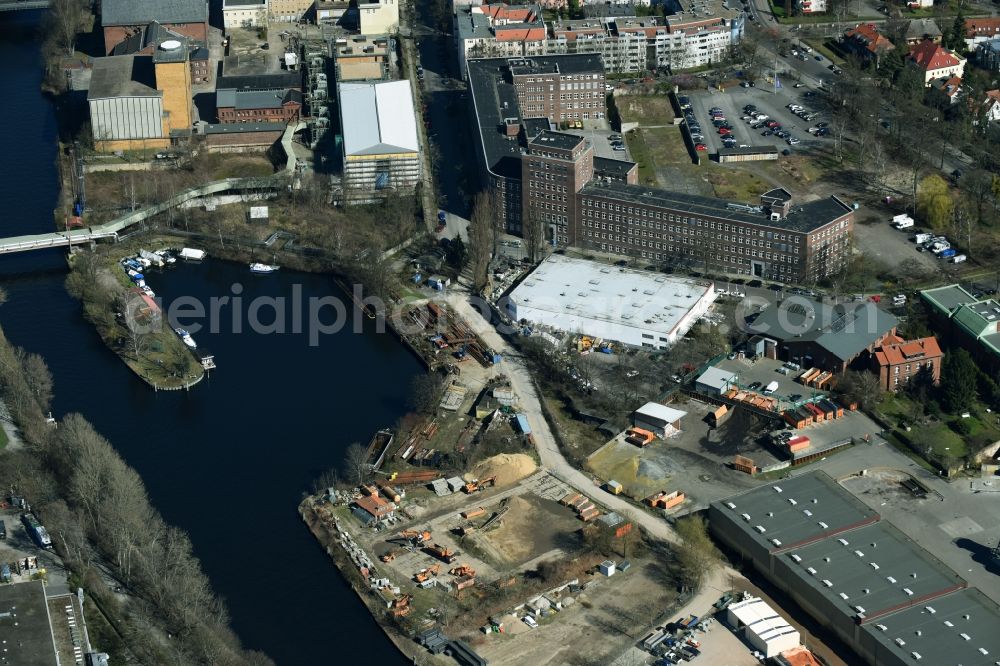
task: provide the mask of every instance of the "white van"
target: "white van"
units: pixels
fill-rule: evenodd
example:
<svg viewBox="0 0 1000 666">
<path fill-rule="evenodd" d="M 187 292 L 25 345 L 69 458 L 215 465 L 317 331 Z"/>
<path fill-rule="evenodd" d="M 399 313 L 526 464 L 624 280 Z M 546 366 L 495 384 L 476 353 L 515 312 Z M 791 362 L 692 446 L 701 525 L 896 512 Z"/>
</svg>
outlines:
<svg viewBox="0 0 1000 666">
<path fill-rule="evenodd" d="M 951 258 L 950 257 L 950 262 L 955 264 L 964 262 L 967 260 L 967 256 L 963 254 L 958 254 Z"/>
</svg>

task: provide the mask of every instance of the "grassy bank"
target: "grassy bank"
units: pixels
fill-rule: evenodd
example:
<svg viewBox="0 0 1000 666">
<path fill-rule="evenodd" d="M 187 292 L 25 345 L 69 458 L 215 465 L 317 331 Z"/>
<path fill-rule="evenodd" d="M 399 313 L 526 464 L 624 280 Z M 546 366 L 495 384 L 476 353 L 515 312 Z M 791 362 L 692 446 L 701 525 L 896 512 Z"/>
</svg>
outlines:
<svg viewBox="0 0 1000 666">
<path fill-rule="evenodd" d="M 114 352 L 147 384 L 158 390 L 174 390 L 190 386 L 202 379 L 205 372 L 196 356 L 169 327 L 168 323 L 158 308 L 151 308 L 127 287 L 128 280 L 118 261 L 122 257 L 138 251 L 127 244 L 101 246 L 94 251 L 77 253 L 71 257 L 67 288 L 82 304 L 86 318 L 93 324 L 104 342 Z"/>
</svg>

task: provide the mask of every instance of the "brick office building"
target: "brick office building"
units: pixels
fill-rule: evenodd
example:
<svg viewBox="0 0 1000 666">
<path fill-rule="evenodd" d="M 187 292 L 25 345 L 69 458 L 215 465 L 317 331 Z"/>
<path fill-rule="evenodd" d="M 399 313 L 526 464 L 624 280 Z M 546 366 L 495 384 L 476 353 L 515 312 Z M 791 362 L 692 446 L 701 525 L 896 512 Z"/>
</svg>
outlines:
<svg viewBox="0 0 1000 666">
<path fill-rule="evenodd" d="M 288 123 L 298 120 L 302 106 L 302 95 L 298 90 L 268 91 L 218 89 L 216 103 L 219 123 Z"/>
<path fill-rule="evenodd" d="M 931 336 L 910 341 L 899 339 L 886 343 L 875 349 L 872 355 L 872 369 L 878 373 L 881 388 L 885 391 L 895 391 L 905 385 L 922 371 L 928 372 L 931 380 L 935 385 L 939 382 L 943 357 L 943 353 L 935 336 Z"/>
<path fill-rule="evenodd" d="M 577 55 L 534 57 L 529 68 L 523 59 L 472 59 L 467 68 L 488 188 L 496 195 L 497 223 L 507 232 L 522 235 L 525 219 L 543 224 L 547 239 L 560 246 L 571 245 L 593 250 L 638 257 L 655 262 L 686 263 L 701 270 L 751 275 L 787 281 L 815 281 L 843 267 L 853 227 L 853 208 L 836 197 L 805 202 L 778 188 L 764 194 L 758 204 L 750 205 L 637 185 L 637 166 L 630 162 L 596 157 L 587 138 L 554 130 L 554 124 L 566 116 L 564 104 L 581 103 L 570 95 L 591 90 L 570 85 L 598 81 L 603 109 L 603 68 L 598 55 Z"/>
</svg>

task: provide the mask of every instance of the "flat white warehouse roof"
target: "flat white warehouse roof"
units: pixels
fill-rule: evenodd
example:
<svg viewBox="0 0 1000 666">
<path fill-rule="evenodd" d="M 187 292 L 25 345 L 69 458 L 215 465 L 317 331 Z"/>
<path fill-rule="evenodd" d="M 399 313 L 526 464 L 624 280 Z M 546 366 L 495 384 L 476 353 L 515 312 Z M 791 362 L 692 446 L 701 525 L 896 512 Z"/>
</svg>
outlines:
<svg viewBox="0 0 1000 666">
<path fill-rule="evenodd" d="M 415 115 L 409 79 L 389 82 L 369 83 L 339 83 L 342 129 L 345 154 L 349 156 L 415 152 L 419 151 Z"/>
<path fill-rule="evenodd" d="M 609 337 L 613 334 L 602 324 L 651 332 L 673 340 L 684 333 L 716 298 L 713 285 L 691 279 L 676 278 L 649 271 L 611 266 L 591 261 L 551 254 L 509 295 L 518 317 L 532 321 L 531 311 L 537 312 L 541 323 L 563 331 Z M 698 310 L 695 316 L 688 316 L 693 310 Z"/>
<path fill-rule="evenodd" d="M 783 636 L 794 636 L 795 643 L 798 644 L 800 636 L 798 632 L 763 600 L 754 596 L 749 599 L 730 605 L 727 610 L 734 616 L 764 643 L 768 643 Z"/>
<path fill-rule="evenodd" d="M 636 415 L 649 417 L 661 420 L 669 424 L 675 423 L 687 414 L 687 412 L 666 406 L 660 403 L 652 402 L 648 402 L 634 412 Z"/>
</svg>

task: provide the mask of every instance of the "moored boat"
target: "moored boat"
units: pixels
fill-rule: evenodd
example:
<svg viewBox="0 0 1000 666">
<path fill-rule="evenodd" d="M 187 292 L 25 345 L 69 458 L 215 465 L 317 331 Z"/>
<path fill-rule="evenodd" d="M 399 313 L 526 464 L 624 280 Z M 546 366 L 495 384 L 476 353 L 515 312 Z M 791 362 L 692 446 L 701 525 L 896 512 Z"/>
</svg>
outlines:
<svg viewBox="0 0 1000 666">
<path fill-rule="evenodd" d="M 197 348 L 197 344 L 192 337 L 189 332 L 181 328 L 176 328 L 175 333 L 181 338 L 185 345 L 193 349 Z"/>
<path fill-rule="evenodd" d="M 269 274 L 278 271 L 279 267 L 258 262 L 250 263 L 250 268 L 251 272 L 261 274 Z"/>
</svg>

